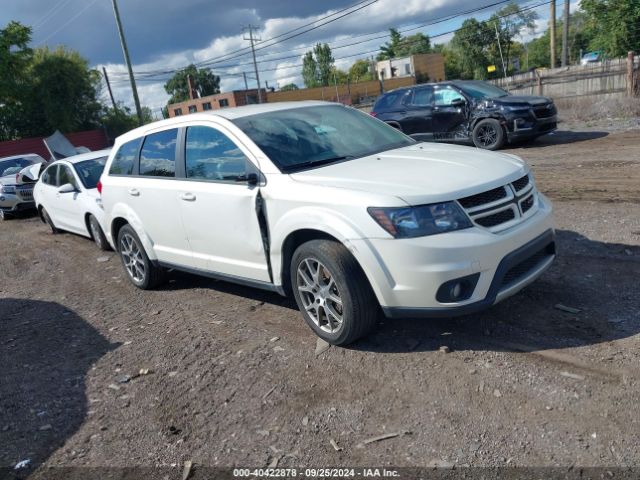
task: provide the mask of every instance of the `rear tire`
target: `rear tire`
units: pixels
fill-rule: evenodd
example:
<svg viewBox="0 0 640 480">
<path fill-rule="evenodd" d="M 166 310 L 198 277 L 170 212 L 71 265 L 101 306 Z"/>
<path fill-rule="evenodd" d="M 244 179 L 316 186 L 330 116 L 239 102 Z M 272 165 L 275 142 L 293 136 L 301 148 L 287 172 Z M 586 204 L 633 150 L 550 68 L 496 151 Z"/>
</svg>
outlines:
<svg viewBox="0 0 640 480">
<path fill-rule="evenodd" d="M 497 150 L 503 147 L 505 143 L 505 132 L 502 126 L 498 120 L 489 118 L 479 121 L 473 129 L 472 138 L 474 145 L 479 148 L 489 150 Z"/>
<path fill-rule="evenodd" d="M 371 332 L 375 327 L 379 311 L 377 300 L 364 273 L 355 259 L 343 245 L 337 242 L 328 240 L 312 240 L 299 246 L 293 254 L 290 270 L 290 278 L 295 300 L 307 323 L 320 338 L 334 345 L 345 345 L 353 342 Z"/>
<path fill-rule="evenodd" d="M 89 230 L 91 234 L 94 241 L 100 250 L 105 251 L 110 249 L 109 245 L 97 219 L 91 214 L 88 221 L 89 226 Z"/>
<path fill-rule="evenodd" d="M 154 265 L 149 259 L 142 245 L 142 243 L 134 230 L 130 225 L 124 225 L 118 233 L 116 246 L 128 278 L 137 287 L 144 290 L 153 289 L 164 281 L 165 277 L 165 273 L 163 269 Z"/>
<path fill-rule="evenodd" d="M 60 230 L 56 227 L 55 226 L 53 222 L 45 208 L 41 208 L 41 215 L 44 222 L 50 227 L 51 231 L 52 234 L 56 234 L 60 233 Z"/>
</svg>

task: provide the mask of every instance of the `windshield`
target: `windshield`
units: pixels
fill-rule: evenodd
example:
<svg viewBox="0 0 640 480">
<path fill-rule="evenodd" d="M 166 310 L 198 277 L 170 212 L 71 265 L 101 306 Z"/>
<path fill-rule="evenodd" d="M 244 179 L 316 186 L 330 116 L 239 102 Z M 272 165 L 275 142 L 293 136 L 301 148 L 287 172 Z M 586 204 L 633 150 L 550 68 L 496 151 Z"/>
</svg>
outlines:
<svg viewBox="0 0 640 480">
<path fill-rule="evenodd" d="M 75 169 L 83 184 L 86 189 L 93 189 L 97 187 L 97 184 L 106 164 L 107 156 L 99 158 L 84 161 L 74 164 Z"/>
<path fill-rule="evenodd" d="M 509 95 L 509 93 L 496 86 L 483 82 L 471 82 L 467 83 L 461 83 L 455 85 L 468 95 L 476 99 L 495 98 L 503 97 Z"/>
<path fill-rule="evenodd" d="M 351 108 L 336 105 L 297 108 L 265 113 L 235 119 L 234 122 L 276 165 L 282 172 L 293 172 L 329 163 L 356 158 L 412 144 L 416 142 L 395 129 L 368 115 Z"/>
<path fill-rule="evenodd" d="M 0 161 L 0 177 L 17 174 L 21 170 L 26 167 L 30 166 L 36 163 L 34 160 L 26 158 L 15 158 L 13 159 Z"/>
</svg>

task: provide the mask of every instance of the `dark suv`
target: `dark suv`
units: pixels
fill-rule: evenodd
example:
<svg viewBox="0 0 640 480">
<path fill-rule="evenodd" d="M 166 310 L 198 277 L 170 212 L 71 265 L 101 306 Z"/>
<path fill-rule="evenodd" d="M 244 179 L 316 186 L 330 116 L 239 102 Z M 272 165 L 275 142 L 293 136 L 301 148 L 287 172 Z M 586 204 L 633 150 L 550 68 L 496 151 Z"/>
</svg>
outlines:
<svg viewBox="0 0 640 480">
<path fill-rule="evenodd" d="M 376 102 L 370 114 L 419 140 L 452 141 L 471 141 L 479 148 L 494 150 L 501 148 L 505 143 L 532 139 L 555 130 L 557 125 L 557 109 L 551 99 L 539 96 L 516 96 L 488 83 L 481 81 L 450 81 L 431 84 L 424 84 L 398 89 L 385 93 Z"/>
</svg>

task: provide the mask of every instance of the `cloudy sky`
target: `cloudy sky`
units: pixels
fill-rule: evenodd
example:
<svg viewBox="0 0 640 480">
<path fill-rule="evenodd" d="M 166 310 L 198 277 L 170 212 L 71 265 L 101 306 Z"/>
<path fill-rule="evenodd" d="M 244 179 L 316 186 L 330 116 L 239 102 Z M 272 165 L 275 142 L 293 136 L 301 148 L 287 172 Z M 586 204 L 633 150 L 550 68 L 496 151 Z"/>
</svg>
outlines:
<svg viewBox="0 0 640 480">
<path fill-rule="evenodd" d="M 505 4 L 497 0 L 327 0 L 321 2 L 306 0 L 118 0 L 119 7 L 142 102 L 157 112 L 168 100 L 163 85 L 172 70 L 194 63 L 209 67 L 222 78 L 222 90 L 241 89 L 244 85 L 241 72 L 249 74 L 250 89 L 255 83 L 248 40 L 243 39 L 242 27 L 251 24 L 259 26 L 262 43 L 257 43 L 261 82 L 274 87 L 292 82 L 302 85 L 300 74 L 302 57 L 306 49 L 318 42 L 330 42 L 338 68 L 347 68 L 356 58 L 367 58 L 384 42 L 389 27 L 398 27 L 410 34 L 422 32 L 431 36 L 433 44 L 449 41 L 451 35 L 446 33 L 458 27 L 467 17 L 486 18 Z M 131 106 L 132 100 L 112 8 L 111 0 L 1 0 L 0 25 L 16 20 L 33 27 L 33 45 L 55 47 L 62 44 L 79 51 L 95 67 L 106 66 L 117 99 Z M 540 16 L 538 34 L 544 30 L 550 5 L 544 0 L 516 0 L 523 7 L 541 5 L 534 9 Z M 108 100 L 107 91 L 103 89 L 101 99 Z M 558 0 L 558 15 L 563 6 Z"/>
</svg>

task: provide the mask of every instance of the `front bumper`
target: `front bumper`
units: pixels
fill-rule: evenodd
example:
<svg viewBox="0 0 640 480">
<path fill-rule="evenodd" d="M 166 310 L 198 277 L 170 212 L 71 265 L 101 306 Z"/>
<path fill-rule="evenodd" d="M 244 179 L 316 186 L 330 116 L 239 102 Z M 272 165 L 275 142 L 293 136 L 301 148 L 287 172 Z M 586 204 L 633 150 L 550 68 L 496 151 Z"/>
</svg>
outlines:
<svg viewBox="0 0 640 480">
<path fill-rule="evenodd" d="M 7 213 L 13 213 L 21 211 L 30 210 L 35 208 L 35 203 L 33 197 L 33 185 L 21 185 L 16 187 L 15 193 L 0 193 L 0 209 Z"/>
<path fill-rule="evenodd" d="M 534 138 L 551 132 L 557 130 L 557 115 L 546 118 L 540 118 L 533 120 L 529 118 L 525 119 L 515 118 L 508 120 L 506 124 L 507 128 L 507 137 L 510 142 L 520 140 Z"/>
<path fill-rule="evenodd" d="M 366 273 L 383 310 L 388 317 L 442 317 L 466 314 L 486 308 L 514 294 L 540 276 L 551 264 L 555 256 L 555 242 L 551 204 L 539 193 L 537 212 L 518 225 L 498 233 L 493 233 L 478 227 L 443 234 L 411 239 L 371 239 L 352 242 L 352 249 Z M 442 285 L 453 280 L 469 276 L 478 277 L 472 293 L 462 301 L 446 303 L 438 301 L 437 292 Z"/>
</svg>

